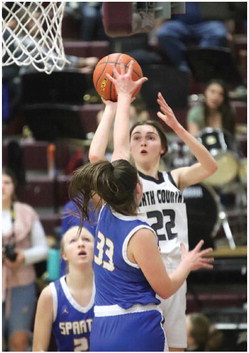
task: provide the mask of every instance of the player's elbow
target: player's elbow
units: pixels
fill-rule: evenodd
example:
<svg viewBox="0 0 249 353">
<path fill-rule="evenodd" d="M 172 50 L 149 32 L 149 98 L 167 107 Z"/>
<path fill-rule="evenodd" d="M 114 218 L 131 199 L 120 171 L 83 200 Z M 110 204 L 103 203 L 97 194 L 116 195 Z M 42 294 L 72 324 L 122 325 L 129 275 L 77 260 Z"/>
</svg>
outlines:
<svg viewBox="0 0 249 353">
<path fill-rule="evenodd" d="M 90 162 L 93 163 L 98 161 L 102 159 L 100 155 L 96 153 L 92 152 L 89 152 L 88 157 Z"/>
<path fill-rule="evenodd" d="M 120 160 L 121 159 L 126 160 L 128 161 L 130 157 L 129 151 L 128 153 L 126 150 L 118 149 L 114 149 L 112 156 L 112 162 L 116 160 Z"/>
<path fill-rule="evenodd" d="M 218 167 L 218 165 L 216 161 L 216 160 L 213 159 L 209 166 L 208 171 L 209 176 L 213 174 L 217 171 Z"/>
<path fill-rule="evenodd" d="M 163 299 L 168 299 L 173 293 L 174 295 L 174 291 L 167 287 L 165 287 L 157 291 L 157 294 Z"/>
<path fill-rule="evenodd" d="M 159 296 L 163 299 L 167 299 L 174 293 L 172 293 L 168 291 L 164 291 L 160 294 L 158 293 Z"/>
</svg>

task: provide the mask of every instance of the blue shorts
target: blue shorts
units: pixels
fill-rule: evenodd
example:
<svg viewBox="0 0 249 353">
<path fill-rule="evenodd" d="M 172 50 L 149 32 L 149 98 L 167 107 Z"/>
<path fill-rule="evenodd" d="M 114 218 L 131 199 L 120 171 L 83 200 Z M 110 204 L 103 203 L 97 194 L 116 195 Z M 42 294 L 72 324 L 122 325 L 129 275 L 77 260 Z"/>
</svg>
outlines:
<svg viewBox="0 0 249 353">
<path fill-rule="evenodd" d="M 164 351 L 165 345 L 165 337 L 164 330 L 162 326 L 162 320 L 163 320 L 161 312 L 157 310 L 150 310 L 152 311 L 136 312 L 112 316 L 94 317 L 92 327 L 90 338 L 90 350 L 93 351 Z"/>
<path fill-rule="evenodd" d="M 10 313 L 8 318 L 5 317 L 6 304 L 4 302 L 2 309 L 2 329 L 3 333 L 6 338 L 10 337 L 14 332 L 20 331 L 31 332 L 36 302 L 36 287 L 34 282 L 30 284 L 25 286 L 13 287 L 10 294 L 11 298 L 10 309 Z"/>
</svg>

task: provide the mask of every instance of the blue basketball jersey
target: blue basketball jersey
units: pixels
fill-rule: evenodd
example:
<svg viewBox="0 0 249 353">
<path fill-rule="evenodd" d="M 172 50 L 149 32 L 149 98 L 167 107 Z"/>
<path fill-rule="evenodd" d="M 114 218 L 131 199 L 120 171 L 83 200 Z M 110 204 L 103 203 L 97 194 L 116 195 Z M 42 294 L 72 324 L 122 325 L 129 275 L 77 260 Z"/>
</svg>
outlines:
<svg viewBox="0 0 249 353">
<path fill-rule="evenodd" d="M 104 205 L 100 211 L 98 223 L 96 230 L 95 240 L 94 261 L 95 284 L 96 288 L 95 305 L 118 305 L 123 308 L 127 309 L 136 304 L 146 305 L 151 303 L 158 304 L 161 302 L 155 297 L 155 293 L 146 279 L 143 273 L 137 265 L 129 261 L 127 254 L 128 243 L 135 232 L 142 228 L 150 228 L 156 236 L 152 228 L 146 222 L 137 219 L 137 216 L 126 216 L 112 211 L 108 205 Z"/>
<path fill-rule="evenodd" d="M 94 302 L 95 288 L 90 301 L 86 307 L 82 307 L 76 302 L 72 296 L 66 283 L 65 275 L 56 281 L 50 284 L 53 298 L 54 318 L 52 329 L 56 342 L 58 351 L 89 351 L 89 340 L 94 312 Z"/>
</svg>

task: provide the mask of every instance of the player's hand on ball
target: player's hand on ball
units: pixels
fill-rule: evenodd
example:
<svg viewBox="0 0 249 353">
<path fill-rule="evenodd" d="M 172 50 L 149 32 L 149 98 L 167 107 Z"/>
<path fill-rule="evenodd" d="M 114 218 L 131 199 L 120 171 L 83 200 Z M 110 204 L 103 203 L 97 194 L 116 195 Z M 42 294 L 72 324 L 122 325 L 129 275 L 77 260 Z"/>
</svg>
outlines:
<svg viewBox="0 0 249 353">
<path fill-rule="evenodd" d="M 118 95 L 123 94 L 127 94 L 131 96 L 135 90 L 145 82 L 149 79 L 145 77 L 143 77 L 135 81 L 133 81 L 132 76 L 134 61 L 132 60 L 129 64 L 128 70 L 126 72 L 125 70 L 125 66 L 121 61 L 120 66 L 120 74 L 117 70 L 113 64 L 113 69 L 114 77 L 112 77 L 108 72 L 106 75 L 110 81 L 114 84 Z"/>
</svg>

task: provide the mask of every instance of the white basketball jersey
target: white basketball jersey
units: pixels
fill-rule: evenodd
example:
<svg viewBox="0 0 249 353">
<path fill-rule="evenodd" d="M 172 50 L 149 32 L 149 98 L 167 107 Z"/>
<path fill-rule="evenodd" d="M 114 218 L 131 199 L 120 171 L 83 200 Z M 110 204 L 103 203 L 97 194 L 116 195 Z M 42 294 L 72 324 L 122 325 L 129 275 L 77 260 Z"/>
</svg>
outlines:
<svg viewBox="0 0 249 353">
<path fill-rule="evenodd" d="M 167 267 L 168 268 L 175 267 L 180 261 L 181 254 L 180 247 L 180 243 L 183 241 L 188 250 L 188 228 L 186 206 L 182 193 L 176 186 L 170 173 L 164 172 L 158 172 L 159 180 L 139 172 L 139 175 L 143 185 L 143 197 L 139 207 L 139 212 L 146 215 L 147 221 L 156 232 L 159 240 L 160 249 Z"/>
</svg>

